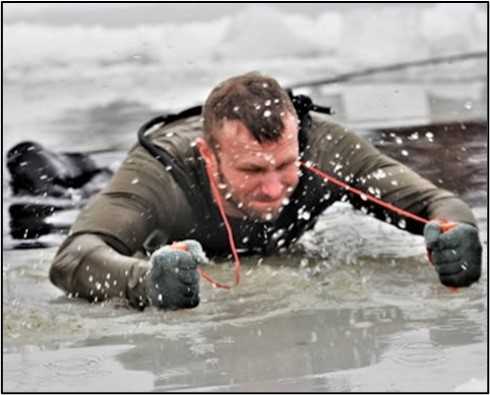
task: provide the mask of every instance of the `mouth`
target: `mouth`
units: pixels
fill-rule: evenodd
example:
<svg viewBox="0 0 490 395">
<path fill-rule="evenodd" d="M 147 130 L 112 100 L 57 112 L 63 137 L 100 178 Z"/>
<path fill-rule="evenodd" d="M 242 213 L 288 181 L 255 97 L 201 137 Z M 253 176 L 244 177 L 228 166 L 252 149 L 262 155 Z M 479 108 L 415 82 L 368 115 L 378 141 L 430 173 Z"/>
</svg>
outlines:
<svg viewBox="0 0 490 395">
<path fill-rule="evenodd" d="M 271 199 L 263 200 L 259 200 L 255 199 L 249 206 L 258 212 L 269 214 L 267 213 L 276 213 L 285 205 L 283 204 L 284 198 L 279 198 L 281 199 L 269 200 Z"/>
</svg>

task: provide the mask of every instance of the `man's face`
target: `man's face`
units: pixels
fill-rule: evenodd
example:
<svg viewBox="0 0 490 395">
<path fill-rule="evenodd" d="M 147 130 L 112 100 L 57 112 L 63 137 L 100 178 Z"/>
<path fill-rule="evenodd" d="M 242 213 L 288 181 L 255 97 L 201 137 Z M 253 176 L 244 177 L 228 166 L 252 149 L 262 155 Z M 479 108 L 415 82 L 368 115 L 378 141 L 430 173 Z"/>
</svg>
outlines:
<svg viewBox="0 0 490 395">
<path fill-rule="evenodd" d="M 287 114 L 284 120 L 285 127 L 279 141 L 258 143 L 243 123 L 236 121 L 225 121 L 221 130 L 217 133 L 216 140 L 219 146 L 213 153 L 216 180 L 221 193 L 225 200 L 225 209 L 229 215 L 240 216 L 244 215 L 263 220 L 272 220 L 278 217 L 282 209 L 288 202 L 290 197 L 299 181 L 299 158 L 298 127 L 296 119 L 293 115 Z"/>
</svg>

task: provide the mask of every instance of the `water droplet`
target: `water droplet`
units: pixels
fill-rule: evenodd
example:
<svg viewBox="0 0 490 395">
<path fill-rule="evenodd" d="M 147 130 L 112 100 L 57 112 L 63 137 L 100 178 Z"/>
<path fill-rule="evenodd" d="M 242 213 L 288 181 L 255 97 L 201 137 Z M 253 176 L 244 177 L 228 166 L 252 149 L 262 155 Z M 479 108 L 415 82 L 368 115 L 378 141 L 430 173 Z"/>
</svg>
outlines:
<svg viewBox="0 0 490 395">
<path fill-rule="evenodd" d="M 403 156 L 408 156 L 409 154 L 407 150 L 402 150 L 401 153 Z"/>
<path fill-rule="evenodd" d="M 419 136 L 418 132 L 415 132 L 411 134 L 408 138 L 408 139 L 412 141 L 414 140 L 418 140 Z"/>
<path fill-rule="evenodd" d="M 131 182 L 131 184 L 136 184 L 140 181 L 139 180 L 138 178 L 134 178 Z"/>
<path fill-rule="evenodd" d="M 427 139 L 431 142 L 432 142 L 434 138 L 434 134 L 431 132 L 427 132 L 425 135 Z"/>
<path fill-rule="evenodd" d="M 264 111 L 263 116 L 266 118 L 270 117 L 272 114 L 273 113 L 269 110 L 265 110 L 267 111 Z"/>
<path fill-rule="evenodd" d="M 88 278 L 89 283 L 90 282 L 93 282 L 93 277 L 91 274 Z"/>
</svg>

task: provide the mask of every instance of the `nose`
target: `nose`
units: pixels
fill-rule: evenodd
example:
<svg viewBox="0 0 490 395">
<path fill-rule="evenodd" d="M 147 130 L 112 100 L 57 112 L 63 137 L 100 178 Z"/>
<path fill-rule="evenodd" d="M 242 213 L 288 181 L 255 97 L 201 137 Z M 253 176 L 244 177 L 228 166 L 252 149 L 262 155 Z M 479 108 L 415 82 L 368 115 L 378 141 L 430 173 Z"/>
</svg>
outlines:
<svg viewBox="0 0 490 395">
<path fill-rule="evenodd" d="M 282 195 L 284 191 L 284 186 L 279 175 L 272 172 L 266 175 L 262 181 L 261 186 L 261 195 L 266 198 L 271 200 L 275 200 L 279 199 Z"/>
</svg>

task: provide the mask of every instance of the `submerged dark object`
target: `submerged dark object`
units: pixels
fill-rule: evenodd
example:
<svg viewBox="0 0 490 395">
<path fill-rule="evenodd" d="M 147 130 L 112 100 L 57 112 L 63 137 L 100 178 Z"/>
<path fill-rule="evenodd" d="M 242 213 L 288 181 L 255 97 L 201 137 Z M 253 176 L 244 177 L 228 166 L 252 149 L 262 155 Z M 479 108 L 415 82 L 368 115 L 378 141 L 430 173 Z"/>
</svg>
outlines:
<svg viewBox="0 0 490 395">
<path fill-rule="evenodd" d="M 10 205 L 9 209 L 10 219 L 10 233 L 13 239 L 35 239 L 43 235 L 49 234 L 58 231 L 63 231 L 67 232 L 69 228 L 68 226 L 59 225 L 47 222 L 46 218 L 55 213 L 64 210 L 66 207 L 56 206 L 52 204 L 32 203 L 15 203 Z"/>
<path fill-rule="evenodd" d="M 55 153 L 34 142 L 27 141 L 18 144 L 9 150 L 7 154 L 7 166 L 11 176 L 11 185 L 14 195 L 20 194 L 39 195 L 57 197 L 69 197 L 69 189 L 81 189 L 97 174 L 111 172 L 107 169 L 98 167 L 91 157 L 85 154 L 79 153 Z"/>
<path fill-rule="evenodd" d="M 80 153 L 56 153 L 43 147 L 39 143 L 27 141 L 18 144 L 9 150 L 7 154 L 7 167 L 11 176 L 10 184 L 12 189 L 13 195 L 22 197 L 13 201 L 9 206 L 10 226 L 10 234 L 14 240 L 32 240 L 44 235 L 57 233 L 64 234 L 68 232 L 69 225 L 50 220 L 53 214 L 72 209 L 76 210 L 83 206 L 87 198 L 102 188 L 112 175 L 112 171 L 105 167 L 98 165 L 88 154 Z M 28 243 L 27 247 L 38 247 L 42 245 Z M 13 248 L 27 248 L 21 243 Z"/>
</svg>

